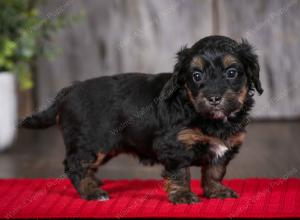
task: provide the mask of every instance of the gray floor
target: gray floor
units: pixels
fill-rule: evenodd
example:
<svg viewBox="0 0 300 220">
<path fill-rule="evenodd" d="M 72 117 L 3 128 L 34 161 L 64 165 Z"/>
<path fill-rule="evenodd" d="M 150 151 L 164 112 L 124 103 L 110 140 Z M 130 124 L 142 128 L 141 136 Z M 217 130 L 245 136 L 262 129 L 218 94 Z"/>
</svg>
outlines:
<svg viewBox="0 0 300 220">
<path fill-rule="evenodd" d="M 227 178 L 270 177 L 271 178 L 279 177 L 283 178 L 290 177 L 300 177 L 300 122 L 260 122 L 252 123 L 248 128 L 248 134 L 245 143 L 237 157 L 230 163 L 226 177 Z M 62 139 L 58 129 L 52 128 L 44 131 L 37 131 L 21 130 L 13 146 L 7 151 L 0 153 L 0 178 L 13 178 L 64 177 L 62 161 L 64 157 L 64 148 Z M 131 179 L 136 178 L 147 179 L 160 178 L 161 166 L 147 167 L 139 164 L 137 160 L 127 155 L 123 155 L 114 159 L 99 170 L 99 177 L 104 178 L 116 179 L 125 178 Z M 193 178 L 200 178 L 200 168 L 192 168 L 192 174 Z"/>
</svg>

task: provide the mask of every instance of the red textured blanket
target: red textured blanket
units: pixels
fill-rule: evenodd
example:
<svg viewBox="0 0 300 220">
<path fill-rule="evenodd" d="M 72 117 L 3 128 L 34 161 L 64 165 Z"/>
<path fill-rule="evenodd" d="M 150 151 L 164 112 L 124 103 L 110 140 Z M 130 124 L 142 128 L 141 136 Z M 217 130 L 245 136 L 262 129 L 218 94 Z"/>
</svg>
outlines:
<svg viewBox="0 0 300 220">
<path fill-rule="evenodd" d="M 240 199 L 226 199 L 222 200 L 216 199 L 207 199 L 203 198 L 201 189 L 198 181 L 192 181 L 192 190 L 201 197 L 201 203 L 190 205 L 174 205 L 169 203 L 162 187 L 163 182 L 154 180 L 147 181 L 135 180 L 128 181 L 124 180 L 113 181 L 105 180 L 103 188 L 110 193 L 111 199 L 105 202 L 97 201 L 87 201 L 80 199 L 68 180 L 64 179 L 13 179 L 11 180 L 0 180 L 0 218 L 61 218 L 80 217 L 84 218 L 91 217 L 113 218 L 138 217 L 188 217 L 192 218 L 205 217 L 216 217 L 220 218 L 233 217 L 281 217 L 300 217 L 300 179 L 265 179 L 225 180 L 224 184 L 232 188 L 240 194 Z"/>
</svg>

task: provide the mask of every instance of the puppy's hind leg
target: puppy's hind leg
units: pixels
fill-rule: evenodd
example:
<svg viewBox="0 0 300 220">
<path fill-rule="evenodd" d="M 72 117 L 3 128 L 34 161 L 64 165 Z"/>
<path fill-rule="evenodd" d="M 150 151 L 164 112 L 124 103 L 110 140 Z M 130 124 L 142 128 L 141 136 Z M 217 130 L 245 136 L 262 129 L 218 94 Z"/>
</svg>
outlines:
<svg viewBox="0 0 300 220">
<path fill-rule="evenodd" d="M 103 182 L 98 178 L 96 176 L 97 170 L 98 172 L 98 167 L 103 163 L 104 159 L 105 158 L 107 157 L 106 154 L 102 153 L 98 153 L 97 156 L 96 161 L 91 164 L 90 165 L 88 169 L 87 174 L 86 176 L 90 177 L 95 181 L 98 186 L 102 186 L 103 184 Z"/>
<path fill-rule="evenodd" d="M 111 154 L 98 153 L 97 156 L 97 158 L 95 162 L 91 164 L 89 169 L 88 170 L 87 176 L 89 176 L 96 182 L 98 186 L 103 186 L 104 184 L 97 176 L 96 178 L 96 174 L 98 170 L 99 165 L 100 166 L 103 165 L 112 159 L 115 155 Z"/>
<path fill-rule="evenodd" d="M 108 200 L 109 198 L 108 193 L 103 190 L 98 186 L 99 184 L 94 175 L 97 170 L 97 168 L 101 163 L 104 159 L 106 155 L 101 153 L 95 154 L 88 151 L 76 151 L 71 153 L 67 153 L 67 156 L 64 162 L 65 167 L 65 171 L 67 175 L 83 199 L 92 200 Z"/>
</svg>

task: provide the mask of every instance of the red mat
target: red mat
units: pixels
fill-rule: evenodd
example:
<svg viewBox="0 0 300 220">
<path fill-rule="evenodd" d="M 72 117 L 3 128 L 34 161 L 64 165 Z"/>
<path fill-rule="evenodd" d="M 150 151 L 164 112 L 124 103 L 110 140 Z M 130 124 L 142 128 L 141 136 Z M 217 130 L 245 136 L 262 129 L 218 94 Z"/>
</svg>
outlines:
<svg viewBox="0 0 300 220">
<path fill-rule="evenodd" d="M 201 197 L 201 203 L 190 205 L 173 205 L 168 202 L 166 195 L 162 188 L 163 181 L 152 181 L 130 180 L 114 181 L 106 180 L 103 188 L 110 193 L 111 199 L 105 202 L 97 201 L 87 201 L 80 199 L 68 180 L 64 179 L 15 179 L 13 180 L 0 180 L 0 218 L 60 218 L 81 217 L 85 218 L 90 217 L 114 218 L 137 217 L 187 217 L 191 218 L 206 217 L 212 218 L 237 217 L 249 218 L 256 217 L 280 218 L 287 217 L 300 217 L 300 179 L 267 179 L 225 180 L 224 184 L 231 187 L 240 194 L 240 199 L 227 199 L 223 200 L 215 199 L 204 199 L 198 181 L 192 181 L 192 190 Z"/>
</svg>

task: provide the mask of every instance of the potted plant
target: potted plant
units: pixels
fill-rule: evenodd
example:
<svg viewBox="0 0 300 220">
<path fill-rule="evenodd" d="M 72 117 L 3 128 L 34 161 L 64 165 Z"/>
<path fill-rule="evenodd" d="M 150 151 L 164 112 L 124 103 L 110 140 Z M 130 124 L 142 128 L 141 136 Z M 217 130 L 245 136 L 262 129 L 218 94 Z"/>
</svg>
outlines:
<svg viewBox="0 0 300 220">
<path fill-rule="evenodd" d="M 39 0 L 0 0 L 0 6 L 1 10 L 0 17 L 0 105 L 0 150 L 2 150 L 11 144 L 15 135 L 17 120 L 17 90 L 27 90 L 33 88 L 33 82 L 32 78 L 36 57 L 42 55 L 47 55 L 53 57 L 53 52 L 45 51 L 40 42 L 46 40 L 50 41 L 51 37 L 51 33 L 57 30 L 61 27 L 66 24 L 66 17 L 59 16 L 49 19 L 50 17 L 42 18 L 39 13 Z"/>
</svg>

